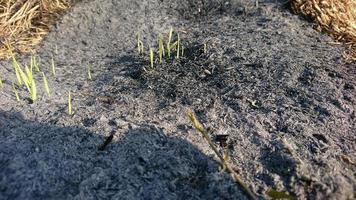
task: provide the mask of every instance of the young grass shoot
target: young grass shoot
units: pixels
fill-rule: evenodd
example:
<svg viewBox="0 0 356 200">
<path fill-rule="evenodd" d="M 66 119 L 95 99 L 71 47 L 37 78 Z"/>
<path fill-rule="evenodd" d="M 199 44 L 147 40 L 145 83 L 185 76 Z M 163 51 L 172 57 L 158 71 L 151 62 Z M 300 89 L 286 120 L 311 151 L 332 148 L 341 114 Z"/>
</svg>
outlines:
<svg viewBox="0 0 356 200">
<path fill-rule="evenodd" d="M 163 42 L 163 37 L 161 33 L 159 36 L 159 62 L 162 63 L 163 58 L 165 55 L 164 47 Z"/>
<path fill-rule="evenodd" d="M 19 70 L 22 80 L 24 83 L 30 95 L 32 101 L 35 102 L 37 99 L 37 92 L 35 80 L 33 74 L 33 65 L 30 66 L 30 69 L 26 64 L 25 66 L 25 71 L 24 73 L 20 66 L 19 69 Z"/>
<path fill-rule="evenodd" d="M 144 52 L 143 41 L 142 43 L 140 33 L 137 33 L 137 42 L 138 54 L 143 54 Z"/>
<path fill-rule="evenodd" d="M 51 63 L 52 75 L 55 76 L 56 76 L 56 71 L 54 61 L 53 55 L 52 54 Z"/>
<path fill-rule="evenodd" d="M 149 48 L 148 57 L 149 55 L 150 68 L 154 70 L 154 66 L 155 62 L 159 62 L 160 65 L 164 60 L 164 56 L 165 58 L 166 54 L 169 61 L 171 58 L 172 52 L 173 54 L 172 50 L 176 50 L 174 57 L 175 59 L 179 59 L 184 53 L 184 49 L 182 45 L 179 33 L 175 33 L 177 34 L 177 39 L 178 40 L 174 41 L 173 36 L 175 32 L 174 31 L 171 27 L 166 44 L 164 44 L 164 38 L 162 34 L 159 34 L 158 39 L 158 53 L 157 51 L 158 57 L 157 61 L 155 61 L 153 48 Z M 140 34 L 138 32 L 137 37 L 137 49 L 139 54 L 143 54 L 143 43 L 142 43 Z"/>
<path fill-rule="evenodd" d="M 14 54 L 12 54 L 12 64 L 15 71 L 16 76 L 17 78 L 18 84 L 20 85 L 24 84 L 22 82 L 21 76 L 19 70 L 20 67 L 16 59 Z"/>
<path fill-rule="evenodd" d="M 14 83 L 12 83 L 12 88 L 15 95 L 17 101 L 20 102 L 21 101 L 19 96 L 18 92 Z"/>
<path fill-rule="evenodd" d="M 40 66 L 39 61 L 39 57 L 37 56 L 31 56 L 30 61 L 30 65 L 34 67 L 35 67 L 36 71 L 39 72 L 40 72 L 40 69 L 39 64 Z"/>
<path fill-rule="evenodd" d="M 155 68 L 154 67 L 154 54 L 152 48 L 150 48 L 150 57 L 151 69 Z"/>
<path fill-rule="evenodd" d="M 179 59 L 180 51 L 180 37 L 178 32 L 177 37 L 178 37 L 177 42 L 177 48 L 176 49 L 177 53 L 176 58 Z"/>
<path fill-rule="evenodd" d="M 73 114 L 72 105 L 72 100 L 71 93 L 69 90 L 68 95 L 68 114 L 71 115 Z"/>
<path fill-rule="evenodd" d="M 89 79 L 91 82 L 92 78 L 91 67 L 91 65 L 88 65 L 87 73 L 88 77 L 88 81 Z"/>
<path fill-rule="evenodd" d="M 50 92 L 47 79 L 43 71 L 42 73 L 44 88 L 44 89 L 48 96 L 48 97 L 52 96 L 50 94 Z"/>
<path fill-rule="evenodd" d="M 170 58 L 171 54 L 171 44 L 173 33 L 173 28 L 170 29 L 168 40 L 167 43 L 167 50 L 168 58 Z"/>
</svg>

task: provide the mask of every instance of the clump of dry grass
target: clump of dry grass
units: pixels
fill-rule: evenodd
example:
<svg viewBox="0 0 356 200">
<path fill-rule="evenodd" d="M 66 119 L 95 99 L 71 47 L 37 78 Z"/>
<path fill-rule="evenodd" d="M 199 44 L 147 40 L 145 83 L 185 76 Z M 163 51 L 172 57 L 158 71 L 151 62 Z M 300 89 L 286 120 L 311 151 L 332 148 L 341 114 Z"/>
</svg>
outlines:
<svg viewBox="0 0 356 200">
<path fill-rule="evenodd" d="M 296 13 L 301 14 L 312 19 L 312 20 L 316 21 L 318 25 L 317 29 L 320 31 L 324 31 L 328 33 L 334 37 L 338 41 L 343 42 L 351 46 L 348 54 L 345 54 L 347 59 L 351 60 L 356 61 L 356 0 L 293 0 L 291 3 L 292 8 Z"/>
<path fill-rule="evenodd" d="M 33 52 L 36 46 L 44 37 L 48 32 L 52 23 L 59 15 L 61 13 L 65 11 L 70 7 L 72 0 L 0 0 L 0 59 L 11 57 L 10 51 L 24 53 Z"/>
</svg>

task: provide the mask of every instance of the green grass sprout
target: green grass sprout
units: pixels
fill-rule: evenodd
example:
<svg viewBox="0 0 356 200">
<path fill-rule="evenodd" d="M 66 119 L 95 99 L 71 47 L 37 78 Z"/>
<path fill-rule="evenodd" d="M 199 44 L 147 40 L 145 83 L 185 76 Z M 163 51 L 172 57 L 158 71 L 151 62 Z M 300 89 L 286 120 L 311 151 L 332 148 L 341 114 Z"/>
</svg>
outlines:
<svg viewBox="0 0 356 200">
<path fill-rule="evenodd" d="M 30 69 L 26 64 L 25 66 L 25 73 L 23 72 L 21 68 L 19 68 L 19 69 L 21 76 L 21 77 L 27 88 L 30 95 L 32 101 L 35 102 L 37 99 L 37 92 L 35 80 L 33 74 L 33 66 L 30 66 Z"/>
<path fill-rule="evenodd" d="M 182 58 L 184 54 L 184 47 L 185 46 L 181 45 L 181 54 Z"/>
<path fill-rule="evenodd" d="M 32 101 L 35 102 L 37 99 L 37 91 L 35 81 L 33 74 L 33 67 L 32 65 L 30 69 L 26 64 L 25 67 L 25 73 L 21 68 L 21 67 L 18 68 L 19 72 L 20 75 L 22 80 L 26 87 L 30 95 Z"/>
<path fill-rule="evenodd" d="M 277 189 L 269 189 L 266 194 L 270 197 L 270 199 L 274 200 L 275 199 L 276 199 L 292 200 L 297 199 L 295 198 L 291 195 L 290 196 L 287 192 L 279 191 L 275 190 Z"/>
<path fill-rule="evenodd" d="M 177 51 L 177 55 L 176 58 L 179 59 L 180 51 L 180 37 L 178 32 L 177 34 L 177 38 L 178 36 L 177 43 L 177 49 L 176 47 Z"/>
<path fill-rule="evenodd" d="M 150 48 L 150 61 L 151 67 L 153 70 L 154 66 L 154 54 L 152 48 Z"/>
<path fill-rule="evenodd" d="M 53 54 L 51 60 L 51 61 L 52 75 L 55 76 L 56 76 L 56 71 L 54 61 Z"/>
<path fill-rule="evenodd" d="M 142 53 L 141 52 L 140 43 L 141 42 L 140 39 L 140 33 L 137 33 L 137 42 L 138 54 Z"/>
<path fill-rule="evenodd" d="M 89 64 L 87 71 L 88 76 L 88 80 L 92 80 L 91 67 Z"/>
<path fill-rule="evenodd" d="M 55 54 L 58 55 L 58 47 L 56 43 L 55 48 Z"/>
<path fill-rule="evenodd" d="M 3 82 L 1 78 L 0 79 L 0 88 L 3 88 Z"/>
<path fill-rule="evenodd" d="M 138 54 L 144 53 L 144 49 L 143 42 L 142 42 L 140 33 L 137 33 L 137 42 Z"/>
<path fill-rule="evenodd" d="M 163 37 L 161 33 L 159 36 L 159 60 L 161 64 L 162 62 L 162 60 L 165 55 L 165 53 L 163 43 Z"/>
<path fill-rule="evenodd" d="M 71 93 L 69 90 L 68 95 L 68 114 L 71 115 L 73 114 L 72 107 L 72 100 Z"/>
<path fill-rule="evenodd" d="M 43 81 L 44 87 L 44 88 L 46 92 L 49 97 L 51 96 L 50 93 L 50 92 L 47 79 L 44 72 L 42 72 Z"/>
<path fill-rule="evenodd" d="M 21 76 L 19 72 L 19 69 L 20 67 L 16 59 L 14 54 L 11 53 L 12 57 L 12 62 L 13 68 L 14 68 L 18 83 L 20 84 L 18 85 L 22 85 L 23 84 L 22 81 Z"/>
<path fill-rule="evenodd" d="M 142 41 L 140 42 L 141 50 L 142 55 L 144 52 L 144 46 Z"/>
<path fill-rule="evenodd" d="M 173 32 L 173 28 L 170 29 L 168 40 L 167 43 L 167 52 L 169 59 L 171 55 L 171 43 Z"/>
<path fill-rule="evenodd" d="M 171 50 L 175 49 L 176 51 L 177 49 L 178 41 L 176 41 L 172 44 L 171 45 Z"/>
<path fill-rule="evenodd" d="M 20 98 L 18 92 L 14 83 L 12 83 L 12 85 L 13 91 L 18 102 L 19 100 L 20 102 Z"/>
<path fill-rule="evenodd" d="M 34 62 L 34 57 L 35 56 L 31 55 L 30 60 L 30 65 L 32 69 L 35 64 L 34 65 L 35 60 Z"/>
<path fill-rule="evenodd" d="M 30 61 L 30 63 L 31 67 L 35 67 L 36 71 L 39 72 L 40 72 L 39 63 L 39 57 L 37 56 L 31 56 Z"/>
</svg>

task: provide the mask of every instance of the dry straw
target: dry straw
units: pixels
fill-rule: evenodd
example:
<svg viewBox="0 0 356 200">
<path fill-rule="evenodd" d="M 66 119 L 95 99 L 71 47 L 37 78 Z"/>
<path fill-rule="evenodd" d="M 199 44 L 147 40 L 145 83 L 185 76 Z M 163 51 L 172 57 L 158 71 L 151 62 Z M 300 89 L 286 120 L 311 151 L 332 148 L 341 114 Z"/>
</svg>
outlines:
<svg viewBox="0 0 356 200">
<path fill-rule="evenodd" d="M 49 32 L 50 26 L 59 15 L 68 9 L 74 2 L 74 0 L 0 0 L 0 59 L 7 58 L 11 58 L 10 51 L 20 53 L 34 53 L 35 46 L 42 41 L 45 35 Z M 295 12 L 306 16 L 316 21 L 319 25 L 318 29 L 327 32 L 336 38 L 336 40 L 349 44 L 349 48 L 348 53 L 344 56 L 349 60 L 356 61 L 356 0 L 291 0 L 291 7 Z M 170 57 L 170 42 L 167 43 L 168 53 Z M 169 36 L 172 37 L 172 28 Z M 142 51 L 142 46 L 139 50 Z"/>
<path fill-rule="evenodd" d="M 312 19 L 317 22 L 319 31 L 324 31 L 328 33 L 334 37 L 338 41 L 343 42 L 350 45 L 350 49 L 347 55 L 347 59 L 351 60 L 356 61 L 356 0 L 293 0 L 291 4 L 292 8 L 295 12 L 303 15 Z"/>
<path fill-rule="evenodd" d="M 0 0 L 0 38 L 4 38 L 0 42 L 0 59 L 7 58 L 11 58 L 10 50 L 13 52 L 19 52 L 24 53 L 33 52 L 35 47 L 44 37 L 48 32 L 53 21 L 57 18 L 59 14 L 68 9 L 71 3 L 71 0 Z"/>
</svg>

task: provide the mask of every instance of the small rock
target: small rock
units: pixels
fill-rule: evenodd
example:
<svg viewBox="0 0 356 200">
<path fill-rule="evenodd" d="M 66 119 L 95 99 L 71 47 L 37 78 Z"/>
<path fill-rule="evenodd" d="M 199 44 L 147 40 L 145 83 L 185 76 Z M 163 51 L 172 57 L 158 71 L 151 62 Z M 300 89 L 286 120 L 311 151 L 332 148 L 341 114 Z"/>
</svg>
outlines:
<svg viewBox="0 0 356 200">
<path fill-rule="evenodd" d="M 99 120 L 101 122 L 107 123 L 109 120 L 103 115 L 102 115 Z"/>
<path fill-rule="evenodd" d="M 117 127 L 122 128 L 128 126 L 129 123 L 127 121 L 120 119 L 115 119 L 115 122 Z"/>
</svg>

